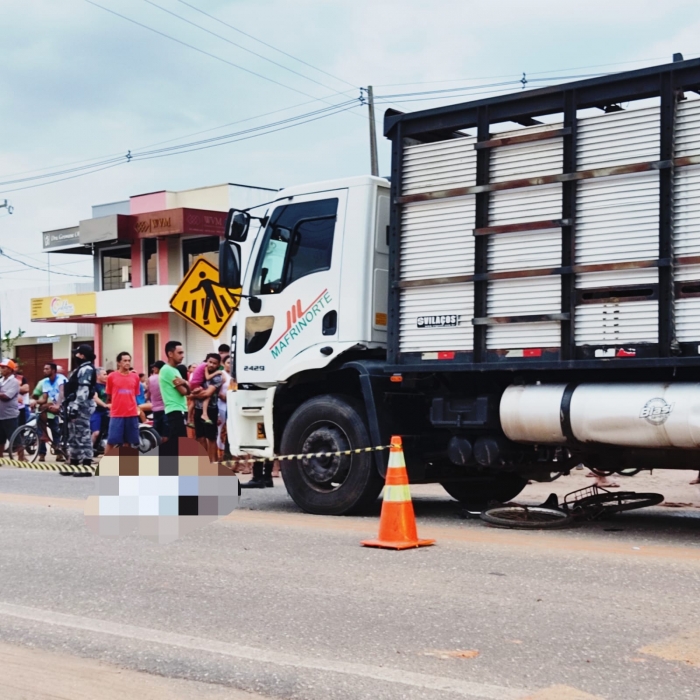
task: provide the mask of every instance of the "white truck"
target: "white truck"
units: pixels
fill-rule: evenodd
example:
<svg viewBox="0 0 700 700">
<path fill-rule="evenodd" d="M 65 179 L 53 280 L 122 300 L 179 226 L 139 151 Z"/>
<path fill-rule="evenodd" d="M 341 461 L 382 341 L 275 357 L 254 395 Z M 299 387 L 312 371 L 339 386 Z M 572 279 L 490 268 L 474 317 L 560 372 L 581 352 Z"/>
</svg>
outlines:
<svg viewBox="0 0 700 700">
<path fill-rule="evenodd" d="M 387 444 L 391 434 L 402 434 L 411 483 L 439 482 L 452 497 L 476 503 L 514 498 L 529 479 L 549 480 L 582 463 L 602 473 L 657 468 L 700 469 L 700 205 L 700 60 L 692 60 L 408 114 L 387 111 L 384 134 L 392 141 L 391 178 L 357 177 L 283 189 L 252 235 L 250 212 L 231 212 L 220 254 L 221 283 L 243 291 L 233 341 L 238 389 L 228 396 L 228 429 L 233 451 L 267 459 L 280 454 L 332 452 Z M 345 456 L 311 457 L 282 463 L 284 483 L 294 501 L 307 512 L 337 514 L 359 511 L 377 498 L 383 483 L 387 454 L 380 451 Z"/>
</svg>

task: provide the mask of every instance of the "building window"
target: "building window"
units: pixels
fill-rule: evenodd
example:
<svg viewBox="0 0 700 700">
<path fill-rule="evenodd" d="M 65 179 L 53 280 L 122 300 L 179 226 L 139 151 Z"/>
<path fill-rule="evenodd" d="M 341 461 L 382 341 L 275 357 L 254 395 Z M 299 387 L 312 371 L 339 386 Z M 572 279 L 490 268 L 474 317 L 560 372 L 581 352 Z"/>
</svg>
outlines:
<svg viewBox="0 0 700 700">
<path fill-rule="evenodd" d="M 157 253 L 158 247 L 158 243 L 156 239 L 144 239 L 142 251 L 143 259 L 143 286 L 155 285 L 158 284 L 158 258 Z"/>
<path fill-rule="evenodd" d="M 159 333 L 147 333 L 145 336 L 146 364 L 144 371 L 148 374 L 150 374 L 150 368 L 159 358 Z"/>
<path fill-rule="evenodd" d="M 106 291 L 126 288 L 131 286 L 131 247 L 118 248 L 105 250 L 102 254 L 102 290 Z"/>
<path fill-rule="evenodd" d="M 217 236 L 201 236 L 193 238 L 186 239 L 182 241 L 183 261 L 183 274 L 186 274 L 198 256 L 202 256 L 214 265 L 218 267 L 218 252 L 221 239 Z"/>
</svg>

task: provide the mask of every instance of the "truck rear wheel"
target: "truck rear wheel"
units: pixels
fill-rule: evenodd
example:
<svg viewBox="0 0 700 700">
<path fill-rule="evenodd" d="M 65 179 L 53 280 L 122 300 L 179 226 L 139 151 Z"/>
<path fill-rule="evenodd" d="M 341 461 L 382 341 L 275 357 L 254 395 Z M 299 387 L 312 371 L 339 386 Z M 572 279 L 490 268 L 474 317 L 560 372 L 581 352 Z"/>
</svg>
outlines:
<svg viewBox="0 0 700 700">
<path fill-rule="evenodd" d="M 313 514 L 340 515 L 358 512 L 372 504 L 377 498 L 383 486 L 383 482 L 375 466 L 373 453 L 361 453 L 352 455 L 325 457 L 312 457 L 283 461 L 281 469 L 286 489 L 296 504 L 305 511 Z M 340 395 L 323 395 L 308 400 L 293 413 L 283 431 L 280 448 L 282 454 L 303 454 L 325 452 L 335 452 L 372 446 L 361 403 L 351 397 Z"/>
<path fill-rule="evenodd" d="M 480 508 L 487 505 L 489 501 L 507 502 L 518 495 L 527 484 L 527 480 L 515 474 L 508 473 L 486 477 L 475 477 L 462 481 L 441 482 L 441 484 L 448 494 L 460 502 Z"/>
</svg>

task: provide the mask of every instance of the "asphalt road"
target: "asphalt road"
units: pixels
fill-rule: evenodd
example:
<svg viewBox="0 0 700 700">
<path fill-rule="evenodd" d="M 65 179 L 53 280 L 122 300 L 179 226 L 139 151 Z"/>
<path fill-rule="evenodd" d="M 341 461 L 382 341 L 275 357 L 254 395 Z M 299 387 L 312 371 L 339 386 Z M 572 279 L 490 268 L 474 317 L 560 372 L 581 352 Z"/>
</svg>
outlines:
<svg viewBox="0 0 700 700">
<path fill-rule="evenodd" d="M 689 473 L 651 477 L 686 507 L 660 508 L 619 516 L 616 521 L 556 532 L 516 532 L 488 528 L 478 521 L 458 519 L 459 506 L 436 487 L 413 488 L 420 535 L 437 539 L 434 547 L 400 553 L 362 548 L 358 540 L 376 534 L 377 517 L 326 518 L 299 513 L 278 480 L 275 489 L 244 493 L 239 510 L 166 546 L 135 537 L 118 540 L 101 538 L 86 530 L 82 510 L 85 498 L 93 492 L 93 479 L 60 478 L 57 474 L 1 469 L 0 478 L 0 698 L 169 698 L 422 699 L 491 698 L 498 700 L 684 699 L 700 696 L 700 616 L 697 595 L 700 573 L 700 489 L 688 486 Z M 570 481 L 528 487 L 522 500 L 538 503 L 551 490 L 562 493 L 587 483 L 581 473 Z M 645 481 L 624 483 L 648 491 Z"/>
</svg>

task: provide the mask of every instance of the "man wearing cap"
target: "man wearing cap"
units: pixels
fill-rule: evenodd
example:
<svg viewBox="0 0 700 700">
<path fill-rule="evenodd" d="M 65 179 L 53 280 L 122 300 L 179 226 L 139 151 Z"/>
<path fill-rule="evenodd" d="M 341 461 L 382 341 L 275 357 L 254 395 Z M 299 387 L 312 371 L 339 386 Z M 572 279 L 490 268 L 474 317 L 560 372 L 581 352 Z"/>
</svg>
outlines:
<svg viewBox="0 0 700 700">
<path fill-rule="evenodd" d="M 2 359 L 0 365 L 0 457 L 4 456 L 4 450 L 5 442 L 10 440 L 11 436 L 18 426 L 18 418 L 19 414 L 18 401 L 18 397 L 20 389 L 20 384 L 14 375 L 17 368 L 16 363 L 10 359 Z"/>
<path fill-rule="evenodd" d="M 70 464 L 76 466 L 81 465 L 88 466 L 92 464 L 93 453 L 92 438 L 90 427 L 90 417 L 95 409 L 94 395 L 96 390 L 96 372 L 93 362 L 95 357 L 93 349 L 88 345 L 80 345 L 75 352 L 75 357 L 80 361 L 80 365 L 73 371 L 64 387 L 64 391 L 68 432 L 68 443 L 67 447 Z M 88 473 L 74 473 L 75 476 L 92 475 Z"/>
</svg>

